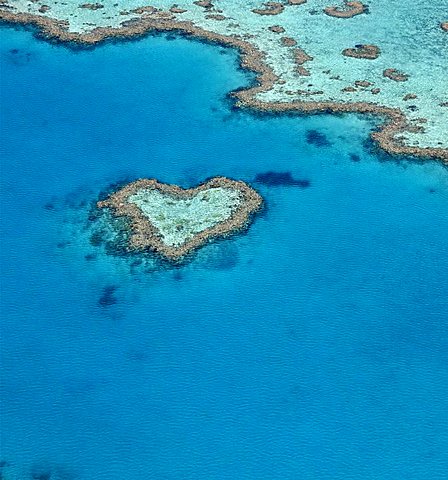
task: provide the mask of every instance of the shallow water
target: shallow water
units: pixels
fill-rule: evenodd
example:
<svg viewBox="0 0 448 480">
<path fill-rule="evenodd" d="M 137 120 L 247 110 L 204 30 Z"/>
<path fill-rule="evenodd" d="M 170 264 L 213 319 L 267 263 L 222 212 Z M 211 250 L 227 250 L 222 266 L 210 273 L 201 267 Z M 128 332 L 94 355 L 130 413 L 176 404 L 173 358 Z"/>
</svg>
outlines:
<svg viewBox="0 0 448 480">
<path fill-rule="evenodd" d="M 73 51 L 36 41 L 29 32 L 1 30 L 2 136 L 2 445 L 3 475 L 9 479 L 27 479 L 50 472 L 52 479 L 376 479 L 444 479 L 448 468 L 447 402 L 448 318 L 447 282 L 448 170 L 435 163 L 398 162 L 373 150 L 366 140 L 372 122 L 361 117 L 263 117 L 232 109 L 226 93 L 251 81 L 238 67 L 233 51 L 186 40 L 152 36 L 137 42 L 106 45 L 91 51 Z M 97 222 L 89 219 L 90 206 L 112 183 L 146 176 L 191 187 L 210 176 L 223 175 L 247 181 L 274 178 L 266 172 L 288 173 L 301 184 L 280 186 L 275 180 L 253 183 L 268 205 L 246 234 L 209 245 L 177 270 L 108 254 L 90 241 Z"/>
</svg>

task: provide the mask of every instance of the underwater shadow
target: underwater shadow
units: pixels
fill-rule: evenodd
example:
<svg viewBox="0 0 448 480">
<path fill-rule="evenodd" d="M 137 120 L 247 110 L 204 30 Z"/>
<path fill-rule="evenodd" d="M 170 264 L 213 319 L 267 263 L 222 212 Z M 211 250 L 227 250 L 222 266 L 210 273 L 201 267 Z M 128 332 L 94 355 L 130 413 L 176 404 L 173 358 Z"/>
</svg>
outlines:
<svg viewBox="0 0 448 480">
<path fill-rule="evenodd" d="M 293 177 L 291 172 L 282 172 L 269 171 L 257 174 L 251 183 L 256 183 L 270 187 L 277 187 L 292 186 L 302 188 L 308 188 L 311 184 L 310 180 L 306 179 L 296 179 Z"/>
</svg>

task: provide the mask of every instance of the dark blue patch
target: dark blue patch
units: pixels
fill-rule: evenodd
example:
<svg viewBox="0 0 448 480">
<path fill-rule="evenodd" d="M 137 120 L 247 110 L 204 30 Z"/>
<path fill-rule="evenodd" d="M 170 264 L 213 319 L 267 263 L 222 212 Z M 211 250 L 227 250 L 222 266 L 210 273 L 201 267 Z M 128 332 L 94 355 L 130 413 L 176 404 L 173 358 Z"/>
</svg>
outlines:
<svg viewBox="0 0 448 480">
<path fill-rule="evenodd" d="M 23 52 L 16 48 L 12 48 L 14 49 L 10 49 L 6 55 L 6 57 L 10 63 L 11 63 L 18 66 L 22 66 L 26 64 L 30 61 L 31 55 L 31 53 Z"/>
<path fill-rule="evenodd" d="M 223 242 L 221 243 L 216 243 L 210 250 L 207 257 L 206 262 L 206 267 L 210 269 L 222 271 L 233 269 L 237 265 L 239 261 L 239 257 L 238 250 L 235 245 Z"/>
<path fill-rule="evenodd" d="M 84 197 L 83 193 L 76 192 L 72 192 L 67 195 L 64 200 L 65 204 L 66 207 L 77 210 L 78 209 L 82 209 L 86 207 L 87 206 L 87 202 Z"/>
<path fill-rule="evenodd" d="M 55 204 L 51 202 L 49 202 L 44 205 L 44 209 L 48 211 L 55 211 L 56 209 Z"/>
<path fill-rule="evenodd" d="M 314 130 L 307 130 L 306 133 L 306 142 L 309 144 L 314 145 L 318 147 L 328 147 L 332 145 L 325 135 L 317 130 L 312 129 Z"/>
<path fill-rule="evenodd" d="M 269 171 L 263 173 L 257 174 L 253 182 L 272 187 L 273 186 L 296 186 L 302 188 L 306 188 L 310 186 L 311 182 L 306 179 L 297 179 L 293 178 L 291 172 L 279 172 Z"/>
<path fill-rule="evenodd" d="M 93 205 L 91 209 L 89 210 L 87 218 L 88 222 L 94 222 L 98 220 L 104 213 L 100 209 L 95 206 L 97 205 Z"/>
<path fill-rule="evenodd" d="M 126 352 L 126 356 L 128 360 L 137 364 L 141 364 L 148 363 L 151 359 L 151 358 L 148 352 L 149 352 L 149 348 L 146 346 L 142 345 L 140 346 L 132 347 Z"/>
<path fill-rule="evenodd" d="M 51 470 L 50 467 L 46 466 L 38 465 L 36 465 L 31 468 L 30 474 L 30 478 L 34 480 L 50 480 L 52 476 Z"/>
<path fill-rule="evenodd" d="M 94 246 L 99 246 L 103 244 L 104 242 L 104 237 L 102 232 L 97 232 L 99 231 L 92 233 L 89 240 L 91 245 Z"/>
<path fill-rule="evenodd" d="M 7 477 L 4 476 L 3 469 L 4 469 L 10 466 L 10 464 L 9 462 L 5 460 L 1 460 L 0 463 L 0 480 L 6 480 Z"/>
<path fill-rule="evenodd" d="M 59 465 L 51 465 L 45 464 L 37 464 L 31 467 L 30 474 L 30 478 L 34 480 L 74 480 L 76 476 L 71 472 L 63 466 Z"/>
<path fill-rule="evenodd" d="M 173 279 L 176 281 L 182 281 L 184 277 L 183 276 L 182 272 L 176 269 L 173 273 Z"/>
<path fill-rule="evenodd" d="M 360 162 L 361 159 L 359 155 L 352 153 L 350 155 L 350 160 L 353 162 Z"/>
<path fill-rule="evenodd" d="M 111 285 L 104 287 L 103 290 L 101 297 L 99 298 L 98 303 L 101 307 L 108 307 L 113 305 L 117 303 L 117 299 L 115 295 L 115 293 L 118 288 L 118 287 L 114 285 Z"/>
</svg>

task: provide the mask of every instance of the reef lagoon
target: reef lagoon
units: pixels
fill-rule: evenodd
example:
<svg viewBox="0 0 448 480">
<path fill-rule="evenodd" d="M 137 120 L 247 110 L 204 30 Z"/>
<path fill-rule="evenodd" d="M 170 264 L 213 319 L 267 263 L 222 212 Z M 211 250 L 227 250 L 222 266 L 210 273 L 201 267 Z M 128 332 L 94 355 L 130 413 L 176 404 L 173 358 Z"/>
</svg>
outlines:
<svg viewBox="0 0 448 480">
<path fill-rule="evenodd" d="M 353 114 L 309 116 L 259 114 L 235 107 L 227 92 L 252 83 L 254 77 L 240 69 L 236 51 L 169 35 L 148 36 L 132 42 L 107 43 L 90 50 L 74 50 L 37 40 L 27 30 L 1 29 L 2 223 L 1 368 L 1 475 L 3 479 L 98 480 L 198 479 L 299 480 L 443 480 L 448 470 L 448 296 L 448 172 L 441 162 L 389 156 L 368 139 L 378 119 Z M 183 264 L 174 266 L 143 256 L 123 254 L 107 236 L 107 223 L 95 207 L 98 199 L 139 178 L 156 178 L 161 182 L 191 188 L 216 175 L 241 180 L 256 188 L 266 205 L 245 233 L 206 245 Z"/>
</svg>

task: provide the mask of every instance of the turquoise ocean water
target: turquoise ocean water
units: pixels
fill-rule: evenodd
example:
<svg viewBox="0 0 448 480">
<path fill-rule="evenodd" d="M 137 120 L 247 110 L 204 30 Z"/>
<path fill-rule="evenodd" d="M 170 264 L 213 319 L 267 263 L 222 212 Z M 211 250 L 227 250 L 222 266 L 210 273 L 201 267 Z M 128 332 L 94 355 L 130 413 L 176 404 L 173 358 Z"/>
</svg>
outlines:
<svg viewBox="0 0 448 480">
<path fill-rule="evenodd" d="M 227 93 L 252 81 L 251 76 L 239 70 L 235 51 L 184 39 L 159 36 L 79 52 L 37 41 L 28 31 L 1 30 L 2 275 L 2 353 L 1 470 L 4 479 L 78 480 L 246 479 L 357 480 L 446 479 L 448 470 L 448 171 L 434 162 L 395 161 L 366 142 L 374 120 L 354 116 L 287 117 L 259 116 L 233 109 Z M 179 269 L 138 262 L 137 258 L 110 255 L 95 241 L 96 221 L 90 207 L 111 184 L 146 176 L 191 187 L 211 176 L 222 175 L 251 182 L 266 172 L 290 173 L 294 178 L 309 181 L 308 188 L 253 183 L 266 200 L 266 208 L 245 235 L 210 244 Z"/>
</svg>

